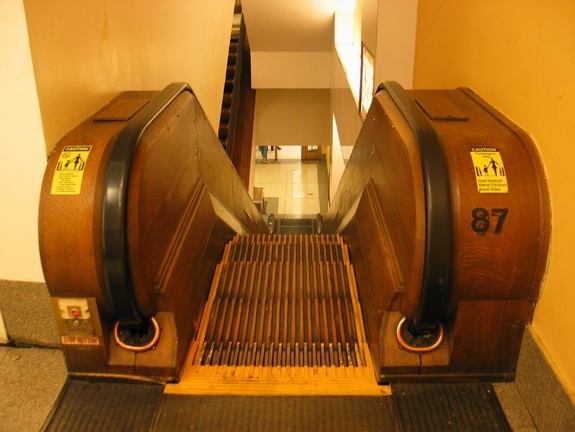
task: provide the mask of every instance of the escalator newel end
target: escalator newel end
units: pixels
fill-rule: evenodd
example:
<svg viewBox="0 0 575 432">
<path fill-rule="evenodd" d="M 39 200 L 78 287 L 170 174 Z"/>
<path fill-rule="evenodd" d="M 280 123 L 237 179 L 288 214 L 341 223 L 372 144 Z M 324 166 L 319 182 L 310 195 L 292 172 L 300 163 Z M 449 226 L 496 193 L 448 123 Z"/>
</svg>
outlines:
<svg viewBox="0 0 575 432">
<path fill-rule="evenodd" d="M 434 328 L 428 331 L 415 333 L 410 331 L 412 320 L 404 316 L 397 325 L 396 334 L 397 339 L 400 345 L 408 351 L 416 353 L 425 353 L 430 352 L 440 347 L 443 341 L 444 335 L 443 325 L 439 321 Z"/>
<path fill-rule="evenodd" d="M 120 323 L 120 321 L 116 322 L 113 330 L 115 342 L 123 349 L 134 352 L 143 352 L 154 348 L 158 342 L 160 337 L 160 327 L 157 321 L 153 316 L 149 320 L 145 321 L 145 324 L 143 328 Z"/>
</svg>

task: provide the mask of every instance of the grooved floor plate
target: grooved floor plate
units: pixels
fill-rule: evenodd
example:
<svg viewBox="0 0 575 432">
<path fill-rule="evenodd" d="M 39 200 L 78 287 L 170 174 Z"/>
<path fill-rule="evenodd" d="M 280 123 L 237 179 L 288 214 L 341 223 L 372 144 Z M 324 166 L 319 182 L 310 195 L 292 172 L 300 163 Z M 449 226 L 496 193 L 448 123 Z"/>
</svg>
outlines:
<svg viewBox="0 0 575 432">
<path fill-rule="evenodd" d="M 98 380 L 69 379 L 63 390 L 60 401 L 55 412 L 44 427 L 46 432 L 77 431 L 87 432 L 91 431 L 96 432 L 108 431 L 137 432 L 150 431 L 161 400 L 164 387 L 158 384 L 135 382 Z"/>
<path fill-rule="evenodd" d="M 340 431 L 359 432 L 385 432 L 402 430 L 396 424 L 390 397 L 304 397 L 274 396 L 258 397 L 222 396 L 191 396 L 165 395 L 161 406 L 155 431 L 160 432 L 186 431 L 190 430 L 199 431 L 293 431 L 336 432 Z"/>
<path fill-rule="evenodd" d="M 425 383 L 423 384 L 400 384 L 392 385 L 392 393 L 404 432 L 412 432 L 475 431 L 511 431 L 510 427 L 493 388 L 490 383 L 469 383 L 437 384 Z"/>
</svg>

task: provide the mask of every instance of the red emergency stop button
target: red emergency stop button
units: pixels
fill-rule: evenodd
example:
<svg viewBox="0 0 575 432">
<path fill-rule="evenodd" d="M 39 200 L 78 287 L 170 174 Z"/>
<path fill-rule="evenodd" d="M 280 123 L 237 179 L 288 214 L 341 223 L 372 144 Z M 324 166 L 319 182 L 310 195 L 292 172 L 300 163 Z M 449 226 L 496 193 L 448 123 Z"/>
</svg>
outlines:
<svg viewBox="0 0 575 432">
<path fill-rule="evenodd" d="M 79 310 L 77 309 L 70 309 L 70 313 L 73 318 L 77 318 L 81 316 L 81 314 Z"/>
</svg>

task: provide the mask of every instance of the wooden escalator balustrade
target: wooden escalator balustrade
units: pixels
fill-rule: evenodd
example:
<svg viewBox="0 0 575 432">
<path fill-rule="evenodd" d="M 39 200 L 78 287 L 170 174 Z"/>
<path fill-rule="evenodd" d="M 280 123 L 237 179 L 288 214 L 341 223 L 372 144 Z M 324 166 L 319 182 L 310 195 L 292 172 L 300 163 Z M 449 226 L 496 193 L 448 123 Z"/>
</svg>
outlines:
<svg viewBox="0 0 575 432">
<path fill-rule="evenodd" d="M 454 90 L 404 90 L 396 83 L 384 83 L 378 88 L 325 220 L 322 232 L 338 232 L 347 239 L 356 264 L 357 278 L 366 325 L 366 333 L 380 382 L 396 380 L 454 380 L 458 379 L 511 380 L 514 376 L 525 326 L 530 323 L 541 291 L 549 257 L 551 221 L 549 194 L 542 160 L 531 137 L 471 90 L 463 88 Z"/>
</svg>

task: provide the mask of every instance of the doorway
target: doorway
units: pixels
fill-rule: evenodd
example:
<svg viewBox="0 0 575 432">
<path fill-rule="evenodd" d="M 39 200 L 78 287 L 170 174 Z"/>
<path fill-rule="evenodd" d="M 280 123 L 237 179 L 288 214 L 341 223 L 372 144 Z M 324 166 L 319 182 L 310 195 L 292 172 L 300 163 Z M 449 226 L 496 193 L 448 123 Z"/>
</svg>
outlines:
<svg viewBox="0 0 575 432">
<path fill-rule="evenodd" d="M 319 146 L 301 146 L 301 160 L 304 161 L 317 161 L 321 160 L 321 147 Z"/>
</svg>

